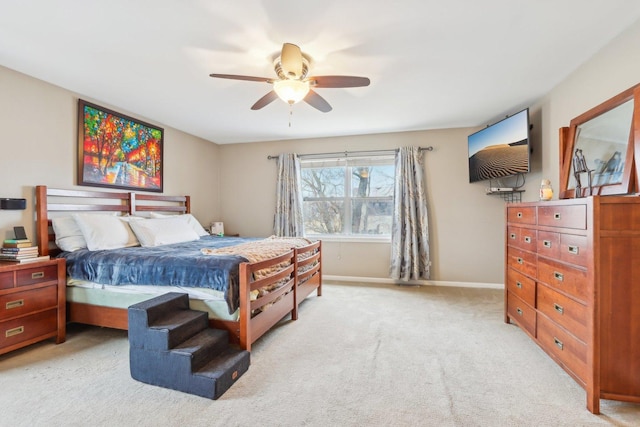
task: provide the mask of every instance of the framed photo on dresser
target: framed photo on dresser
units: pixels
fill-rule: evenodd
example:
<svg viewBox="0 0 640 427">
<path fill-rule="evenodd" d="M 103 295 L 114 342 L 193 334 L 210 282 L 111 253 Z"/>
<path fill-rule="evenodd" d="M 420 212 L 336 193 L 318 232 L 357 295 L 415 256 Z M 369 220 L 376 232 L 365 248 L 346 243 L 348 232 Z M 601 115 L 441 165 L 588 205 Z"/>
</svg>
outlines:
<svg viewBox="0 0 640 427">
<path fill-rule="evenodd" d="M 79 99 L 78 104 L 78 185 L 82 185 L 159 192 L 163 192 L 163 129 L 95 104 Z"/>
</svg>

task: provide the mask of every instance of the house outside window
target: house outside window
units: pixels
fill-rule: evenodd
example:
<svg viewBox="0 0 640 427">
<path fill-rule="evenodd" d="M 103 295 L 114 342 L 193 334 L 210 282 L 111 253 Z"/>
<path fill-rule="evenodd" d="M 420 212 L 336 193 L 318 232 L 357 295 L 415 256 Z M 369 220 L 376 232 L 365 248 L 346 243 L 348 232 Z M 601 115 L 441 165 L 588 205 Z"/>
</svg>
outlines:
<svg viewBox="0 0 640 427">
<path fill-rule="evenodd" d="M 331 237 L 390 238 L 392 222 L 395 167 L 393 154 L 365 157 L 350 157 L 311 159 L 303 157 L 301 164 L 303 207 L 305 234 L 310 237 L 326 238 Z"/>
</svg>

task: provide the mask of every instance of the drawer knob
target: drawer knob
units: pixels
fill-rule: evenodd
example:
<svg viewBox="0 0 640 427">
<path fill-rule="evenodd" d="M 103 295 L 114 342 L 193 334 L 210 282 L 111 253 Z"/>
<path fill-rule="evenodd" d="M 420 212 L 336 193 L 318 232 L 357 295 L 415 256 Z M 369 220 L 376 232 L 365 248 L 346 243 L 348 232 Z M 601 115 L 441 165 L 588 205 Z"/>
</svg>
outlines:
<svg viewBox="0 0 640 427">
<path fill-rule="evenodd" d="M 578 255 L 579 253 L 579 248 L 578 246 L 570 245 L 568 247 L 568 252 L 571 254 Z"/>
<path fill-rule="evenodd" d="M 522 212 L 517 212 L 517 218 L 522 218 L 523 216 Z"/>
<path fill-rule="evenodd" d="M 5 335 L 6 338 L 12 337 L 13 336 L 18 335 L 24 332 L 24 326 L 20 326 L 18 327 L 6 330 Z"/>
<path fill-rule="evenodd" d="M 523 312 L 522 309 L 518 308 L 516 308 L 516 311 L 518 315 L 523 316 Z"/>
<path fill-rule="evenodd" d="M 563 314 L 563 307 L 556 303 L 554 303 L 554 310 L 560 314 Z"/>
<path fill-rule="evenodd" d="M 552 244 L 553 243 L 549 240 L 543 240 L 543 246 L 546 248 L 551 248 Z"/>
<path fill-rule="evenodd" d="M 524 239 L 525 243 L 531 243 L 531 239 L 532 240 L 530 236 L 525 236 Z"/>
<path fill-rule="evenodd" d="M 554 272 L 554 278 L 559 281 L 562 282 L 564 277 L 563 278 L 563 274 L 558 272 Z"/>
<path fill-rule="evenodd" d="M 524 262 L 522 258 L 520 257 L 517 258 L 517 263 L 522 265 Z"/>
<path fill-rule="evenodd" d="M 518 287 L 518 288 L 522 289 L 523 286 L 521 282 L 517 281 L 516 283 L 516 287 Z"/>
<path fill-rule="evenodd" d="M 44 278 L 45 274 L 43 271 L 39 271 L 41 272 L 35 272 L 31 274 L 31 278 L 34 279 L 39 279 Z"/>
<path fill-rule="evenodd" d="M 554 213 L 554 219 L 559 220 L 561 219 L 561 214 L 559 213 Z"/>
<path fill-rule="evenodd" d="M 20 299 L 18 300 L 7 302 L 5 306 L 7 310 L 24 306 L 24 299 Z"/>
<path fill-rule="evenodd" d="M 515 240 L 516 238 L 516 234 L 514 233 L 510 233 L 510 239 Z"/>
<path fill-rule="evenodd" d="M 558 338 L 554 337 L 554 342 L 557 347 L 561 350 L 563 350 L 563 343 Z"/>
</svg>

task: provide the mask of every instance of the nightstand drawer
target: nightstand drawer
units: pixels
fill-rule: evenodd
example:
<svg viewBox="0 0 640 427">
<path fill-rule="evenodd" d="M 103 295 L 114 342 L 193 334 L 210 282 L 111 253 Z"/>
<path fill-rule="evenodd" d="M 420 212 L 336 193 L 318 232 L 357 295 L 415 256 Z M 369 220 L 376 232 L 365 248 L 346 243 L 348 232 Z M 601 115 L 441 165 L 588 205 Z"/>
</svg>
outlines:
<svg viewBox="0 0 640 427">
<path fill-rule="evenodd" d="M 551 227 L 558 227 L 579 229 L 583 230 L 586 229 L 586 207 L 583 203 L 578 205 L 556 206 L 540 206 L 538 209 L 538 224 Z"/>
<path fill-rule="evenodd" d="M 588 314 L 587 307 L 541 284 L 537 284 L 536 307 L 538 311 L 544 313 L 552 320 L 571 332 L 582 342 L 586 343 L 588 327 L 587 328 Z"/>
<path fill-rule="evenodd" d="M 51 336 L 55 335 L 57 328 L 57 310 L 53 309 L 47 311 L 11 320 L 0 322 L 0 349 L 25 342 L 46 335 Z"/>
<path fill-rule="evenodd" d="M 561 263 L 539 257 L 538 262 L 538 281 L 547 284 L 552 288 L 571 296 L 584 303 L 588 301 L 587 288 L 588 284 L 587 273 L 585 270 L 570 267 Z"/>
<path fill-rule="evenodd" d="M 6 272 L 0 272 L 0 289 L 10 289 L 14 287 L 14 274 L 11 270 Z"/>
<path fill-rule="evenodd" d="M 50 308 L 55 308 L 57 304 L 57 286 L 48 286 L 46 287 L 22 291 L 0 296 L 0 320 L 2 320 Z"/>
<path fill-rule="evenodd" d="M 516 323 L 534 337 L 536 333 L 536 311 L 532 307 L 525 303 L 519 298 L 509 291 L 507 303 L 508 307 L 507 312 L 512 321 Z"/>
<path fill-rule="evenodd" d="M 555 324 L 543 315 L 539 315 L 537 321 L 537 338 L 539 343 L 547 352 L 551 354 L 570 371 L 584 382 L 586 377 L 587 355 L 587 346 L 565 330 Z"/>
<path fill-rule="evenodd" d="M 20 270 L 16 271 L 16 286 L 25 286 L 50 281 L 57 281 L 58 276 L 57 273 L 57 265 L 49 265 Z"/>
</svg>

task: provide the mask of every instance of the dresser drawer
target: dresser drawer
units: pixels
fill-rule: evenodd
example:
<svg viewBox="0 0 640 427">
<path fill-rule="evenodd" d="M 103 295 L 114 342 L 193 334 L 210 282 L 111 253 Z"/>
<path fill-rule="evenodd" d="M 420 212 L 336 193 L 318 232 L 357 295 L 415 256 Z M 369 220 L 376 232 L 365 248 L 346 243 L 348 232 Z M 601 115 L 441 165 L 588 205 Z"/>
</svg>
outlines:
<svg viewBox="0 0 640 427">
<path fill-rule="evenodd" d="M 560 260 L 573 264 L 585 267 L 588 265 L 590 250 L 588 246 L 588 239 L 586 236 L 566 234 L 562 234 L 560 237 Z"/>
<path fill-rule="evenodd" d="M 567 369 L 580 379 L 584 383 L 586 378 L 587 356 L 587 346 L 572 335 L 541 314 L 538 316 L 536 334 L 537 332 L 537 339 L 541 347 L 551 354 Z"/>
<path fill-rule="evenodd" d="M 57 273 L 57 265 L 49 265 L 45 266 L 37 267 L 16 271 L 16 286 L 24 286 L 51 281 L 57 281 L 58 276 Z"/>
<path fill-rule="evenodd" d="M 584 270 L 567 266 L 567 265 L 540 257 L 538 260 L 538 281 L 546 284 L 553 288 L 573 297 L 585 304 L 588 300 L 587 290 L 591 287 L 587 280 L 587 272 Z"/>
<path fill-rule="evenodd" d="M 57 328 L 57 310 L 53 309 L 46 311 L 15 319 L 0 322 L 0 349 L 46 335 L 51 336 L 55 335 Z"/>
<path fill-rule="evenodd" d="M 577 205 L 555 206 L 538 206 L 538 225 L 542 225 L 552 227 L 558 227 L 578 229 L 582 230 L 586 229 L 586 205 L 582 204 Z"/>
<path fill-rule="evenodd" d="M 0 320 L 15 317 L 49 308 L 55 308 L 57 305 L 57 286 L 53 285 L 37 289 L 22 291 L 4 295 L 0 295 Z"/>
<path fill-rule="evenodd" d="M 524 207 L 516 206 L 514 207 L 507 207 L 507 221 L 510 223 L 514 223 L 536 225 L 536 208 L 532 206 L 530 207 Z"/>
<path fill-rule="evenodd" d="M 542 284 L 538 284 L 536 296 L 536 307 L 538 311 L 543 313 L 552 320 L 569 331 L 585 344 L 587 341 L 587 330 L 588 312 L 587 307 L 553 290 Z"/>
<path fill-rule="evenodd" d="M 507 232 L 507 243 L 510 245 L 515 246 L 528 251 L 536 252 L 537 246 L 537 231 L 534 229 L 523 228 L 511 226 L 509 226 Z"/>
<path fill-rule="evenodd" d="M 507 265 L 512 268 L 528 276 L 535 278 L 537 269 L 536 267 L 537 257 L 535 253 L 525 251 L 512 247 L 507 247 Z"/>
<path fill-rule="evenodd" d="M 538 231 L 537 248 L 537 253 L 542 256 L 548 257 L 554 259 L 560 259 L 560 233 L 543 231 Z"/>
<path fill-rule="evenodd" d="M 527 331 L 531 336 L 536 337 L 536 318 L 537 317 L 535 309 L 528 305 L 514 294 L 508 291 L 507 306 L 507 312 L 511 320 L 518 324 L 523 329 Z"/>
<path fill-rule="evenodd" d="M 507 288 L 509 292 L 515 294 L 526 303 L 532 306 L 535 306 L 536 285 L 534 280 L 508 267 L 507 272 Z"/>
<path fill-rule="evenodd" d="M 7 272 L 0 272 L 0 289 L 9 289 L 14 287 L 14 279 L 13 281 L 14 274 L 11 270 Z"/>
</svg>

